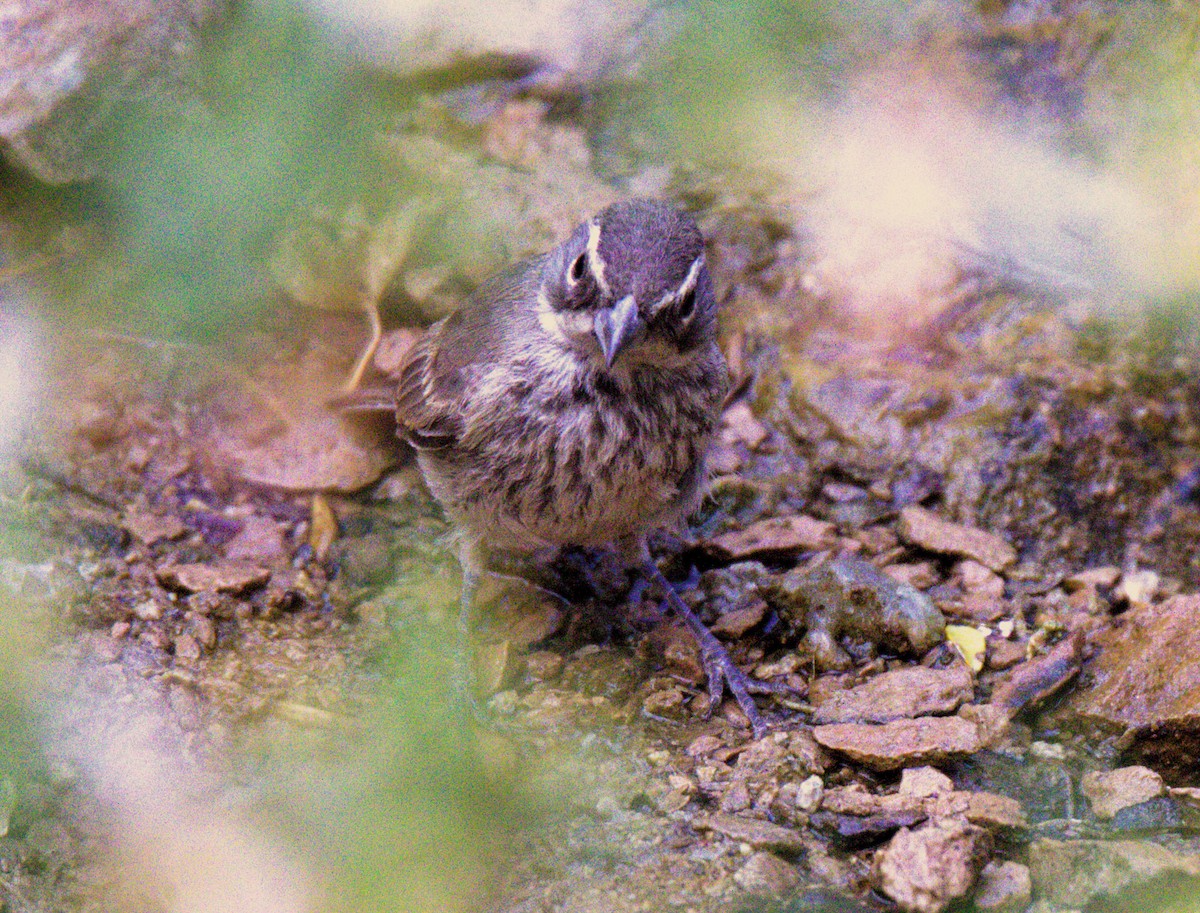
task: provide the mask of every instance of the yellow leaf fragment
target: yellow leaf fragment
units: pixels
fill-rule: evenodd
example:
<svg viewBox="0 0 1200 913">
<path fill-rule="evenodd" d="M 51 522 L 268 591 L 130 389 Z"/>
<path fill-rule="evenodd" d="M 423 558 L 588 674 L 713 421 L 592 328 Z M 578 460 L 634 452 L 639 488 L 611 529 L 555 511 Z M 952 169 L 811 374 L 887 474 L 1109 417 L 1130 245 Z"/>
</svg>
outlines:
<svg viewBox="0 0 1200 913">
<path fill-rule="evenodd" d="M 953 644 L 969 667 L 975 672 L 982 671 L 986 647 L 986 636 L 991 632 L 988 628 L 963 625 L 947 625 L 945 629 L 946 640 Z"/>
</svg>

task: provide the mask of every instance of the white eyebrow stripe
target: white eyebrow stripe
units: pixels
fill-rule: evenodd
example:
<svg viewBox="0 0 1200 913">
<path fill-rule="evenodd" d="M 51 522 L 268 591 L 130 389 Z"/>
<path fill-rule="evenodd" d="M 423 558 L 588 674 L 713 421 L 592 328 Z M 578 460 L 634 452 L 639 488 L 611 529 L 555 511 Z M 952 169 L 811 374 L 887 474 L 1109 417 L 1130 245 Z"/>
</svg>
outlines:
<svg viewBox="0 0 1200 913">
<path fill-rule="evenodd" d="M 589 224 L 589 235 L 587 245 L 587 251 L 589 267 L 598 285 L 605 296 L 611 295 L 611 291 L 605 277 L 605 265 L 598 249 L 601 237 L 601 226 L 594 221 Z"/>
<path fill-rule="evenodd" d="M 704 256 L 702 255 L 694 260 L 687 274 L 677 290 L 665 294 L 649 309 L 649 313 L 653 314 L 669 304 L 682 298 L 697 286 L 700 271 L 704 266 Z"/>
<path fill-rule="evenodd" d="M 702 254 L 694 260 L 687 275 L 677 291 L 676 296 L 681 298 L 694 289 L 698 282 L 700 270 L 704 267 L 704 255 Z"/>
</svg>

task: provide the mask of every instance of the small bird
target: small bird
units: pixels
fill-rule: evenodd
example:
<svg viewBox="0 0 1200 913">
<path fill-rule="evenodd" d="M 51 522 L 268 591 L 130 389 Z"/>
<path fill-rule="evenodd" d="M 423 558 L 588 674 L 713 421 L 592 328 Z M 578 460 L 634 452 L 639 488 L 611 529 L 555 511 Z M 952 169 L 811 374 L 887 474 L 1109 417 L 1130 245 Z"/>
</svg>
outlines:
<svg viewBox="0 0 1200 913">
<path fill-rule="evenodd" d="M 716 341 L 717 302 L 706 266 L 702 234 L 691 215 L 661 201 L 635 200 L 616 203 L 577 227 L 568 240 L 548 253 L 520 263 L 484 284 L 459 310 L 430 327 L 402 362 L 395 402 L 399 434 L 415 448 L 426 483 L 459 531 L 464 583 L 460 631 L 468 635 L 473 593 L 492 553 L 531 553 L 562 546 L 609 547 L 665 590 L 667 603 L 698 638 L 715 708 L 727 685 L 759 736 L 766 728 L 748 690 L 764 690 L 738 669 L 724 648 L 668 583 L 650 557 L 645 538 L 653 529 L 679 524 L 697 506 L 707 484 L 705 457 L 728 385 L 727 369 Z"/>
</svg>

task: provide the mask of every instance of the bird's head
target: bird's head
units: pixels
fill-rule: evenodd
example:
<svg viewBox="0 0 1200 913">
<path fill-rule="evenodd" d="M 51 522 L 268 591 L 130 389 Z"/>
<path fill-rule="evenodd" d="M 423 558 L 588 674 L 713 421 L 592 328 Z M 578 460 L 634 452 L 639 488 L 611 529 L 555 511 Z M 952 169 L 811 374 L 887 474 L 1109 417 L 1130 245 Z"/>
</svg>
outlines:
<svg viewBox="0 0 1200 913">
<path fill-rule="evenodd" d="M 548 255 L 536 303 L 538 322 L 551 338 L 583 359 L 593 360 L 611 370 L 615 364 L 673 364 L 713 338 L 717 306 L 704 258 L 703 238 L 692 216 L 668 204 L 648 199 L 617 203 L 580 225 L 569 239 Z"/>
</svg>

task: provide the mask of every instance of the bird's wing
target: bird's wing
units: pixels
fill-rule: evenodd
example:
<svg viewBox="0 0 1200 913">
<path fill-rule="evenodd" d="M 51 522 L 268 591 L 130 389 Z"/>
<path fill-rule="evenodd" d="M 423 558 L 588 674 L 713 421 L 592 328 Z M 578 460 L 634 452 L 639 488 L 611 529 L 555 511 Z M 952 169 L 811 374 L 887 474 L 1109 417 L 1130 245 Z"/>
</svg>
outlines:
<svg viewBox="0 0 1200 913">
<path fill-rule="evenodd" d="M 485 283 L 462 307 L 433 326 L 409 351 L 401 366 L 396 399 L 396 412 L 400 435 L 419 449 L 443 449 L 459 441 L 466 431 L 468 401 L 481 373 L 503 361 L 509 348 L 508 337 L 528 332 L 534 320 L 530 289 L 541 273 L 544 256 L 516 265 Z"/>
<path fill-rule="evenodd" d="M 395 404 L 399 435 L 419 450 L 439 450 L 450 446 L 462 435 L 462 409 L 461 394 L 463 387 L 457 376 L 458 371 L 440 366 L 438 356 L 447 321 L 443 320 L 431 327 L 409 350 L 400 368 Z"/>
</svg>

